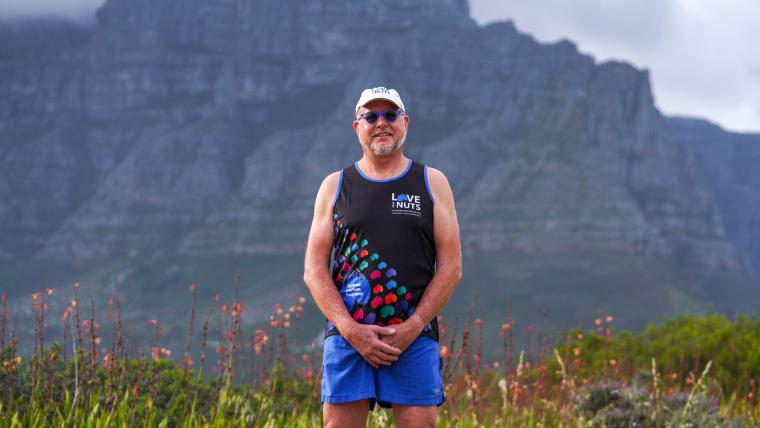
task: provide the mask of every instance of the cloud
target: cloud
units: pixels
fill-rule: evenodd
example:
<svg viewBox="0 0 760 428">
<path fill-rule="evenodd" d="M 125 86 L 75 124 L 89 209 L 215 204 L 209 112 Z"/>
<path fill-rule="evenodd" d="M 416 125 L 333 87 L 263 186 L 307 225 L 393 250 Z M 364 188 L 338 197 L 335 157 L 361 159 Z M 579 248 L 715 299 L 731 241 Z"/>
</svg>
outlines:
<svg viewBox="0 0 760 428">
<path fill-rule="evenodd" d="M 84 23 L 94 21 L 94 11 L 104 2 L 104 0 L 0 0 L 0 18 L 30 18 L 44 16 L 57 17 L 72 21 Z"/>
<path fill-rule="evenodd" d="M 720 2 L 709 0 L 641 0 L 634 2 L 619 0 L 471 0 L 471 14 L 480 23 L 512 19 L 518 28 L 544 42 L 567 38 L 577 43 L 580 50 L 594 55 L 598 60 L 619 59 L 650 70 L 657 104 L 664 113 L 706 117 L 730 129 L 740 131 L 760 131 L 760 58 L 755 54 L 754 40 L 760 40 L 760 29 L 754 22 L 760 14 L 760 3 L 755 0 L 728 0 Z"/>
</svg>

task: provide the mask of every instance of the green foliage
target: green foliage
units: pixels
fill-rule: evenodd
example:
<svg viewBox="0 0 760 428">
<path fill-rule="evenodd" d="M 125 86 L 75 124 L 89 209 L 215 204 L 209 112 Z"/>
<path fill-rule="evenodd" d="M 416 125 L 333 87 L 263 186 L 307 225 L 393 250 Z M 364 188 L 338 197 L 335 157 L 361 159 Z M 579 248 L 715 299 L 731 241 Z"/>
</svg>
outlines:
<svg viewBox="0 0 760 428">
<path fill-rule="evenodd" d="M 650 369 L 653 358 L 663 377 L 662 381 L 665 387 L 682 387 L 694 382 L 709 361 L 713 361 L 715 387 L 724 392 L 735 392 L 739 394 L 746 394 L 754 390 L 754 380 L 760 379 L 760 318 L 741 315 L 732 321 L 722 314 L 711 314 L 704 316 L 681 316 L 658 325 L 649 325 L 642 333 L 636 334 L 625 331 L 616 331 L 609 335 L 601 329 L 584 333 L 579 330 L 570 331 L 569 335 L 572 339 L 562 346 L 564 354 L 571 355 L 579 351 L 575 366 L 580 377 L 607 375 L 617 377 L 627 373 L 651 378 Z"/>
<path fill-rule="evenodd" d="M 759 376 L 760 319 L 747 317 L 729 318 L 715 314 L 701 317 L 679 317 L 636 334 L 612 328 L 613 317 L 603 314 L 596 322 L 596 331 L 569 331 L 564 342 L 552 352 L 538 346 L 536 356 L 522 350 L 514 368 L 510 359 L 504 359 L 504 366 L 482 364 L 479 345 L 471 333 L 482 321 L 468 323 L 458 341 L 444 341 L 452 347 L 442 354 L 453 375 L 444 386 L 447 400 L 439 410 L 439 426 L 446 427 L 687 427 L 724 427 L 759 426 L 760 418 L 754 380 Z M 93 357 L 86 351 L 64 360 L 57 342 L 32 357 L 18 357 L 11 346 L 0 352 L 0 427 L 135 427 L 311 427 L 321 425 L 320 378 L 315 373 L 318 354 L 300 354 L 300 361 L 287 350 L 287 327 L 276 327 L 269 342 L 266 331 L 257 331 L 252 339 L 261 346 L 248 354 L 248 360 L 232 358 L 233 337 L 215 349 L 220 357 L 211 376 L 179 366 L 173 360 L 158 358 L 160 346 L 155 348 L 151 358 L 110 358 L 110 354 Z M 379 409 L 369 414 L 368 427 L 384 427 L 393 423 L 392 412 Z"/>
</svg>

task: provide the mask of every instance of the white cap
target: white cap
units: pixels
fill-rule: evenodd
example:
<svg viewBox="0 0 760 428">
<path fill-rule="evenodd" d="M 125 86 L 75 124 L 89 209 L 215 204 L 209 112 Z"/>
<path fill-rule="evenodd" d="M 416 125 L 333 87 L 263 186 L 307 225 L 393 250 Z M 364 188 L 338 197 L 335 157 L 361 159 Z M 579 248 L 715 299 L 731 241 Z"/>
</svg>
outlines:
<svg viewBox="0 0 760 428">
<path fill-rule="evenodd" d="M 377 87 L 369 89 L 365 89 L 362 93 L 356 105 L 355 113 L 358 113 L 359 108 L 374 100 L 379 99 L 386 100 L 394 104 L 402 110 L 405 111 L 404 105 L 398 92 L 394 89 L 388 89 L 384 87 Z"/>
</svg>

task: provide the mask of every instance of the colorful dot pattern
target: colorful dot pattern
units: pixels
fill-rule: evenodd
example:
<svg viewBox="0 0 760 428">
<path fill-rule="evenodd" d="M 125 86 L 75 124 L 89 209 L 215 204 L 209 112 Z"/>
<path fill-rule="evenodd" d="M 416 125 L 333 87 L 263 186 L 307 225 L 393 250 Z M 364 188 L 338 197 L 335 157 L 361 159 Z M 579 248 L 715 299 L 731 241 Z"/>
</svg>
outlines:
<svg viewBox="0 0 760 428">
<path fill-rule="evenodd" d="M 415 307 L 410 305 L 412 295 L 405 286 L 398 284 L 398 272 L 381 259 L 380 255 L 371 251 L 371 246 L 369 241 L 348 230 L 336 213 L 333 218 L 334 224 L 334 250 L 338 256 L 333 262 L 331 267 L 333 280 L 338 285 L 354 268 L 369 278 L 372 294 L 367 304 L 363 306 L 356 302 L 349 310 L 354 320 L 368 324 L 384 326 L 401 323 L 413 314 Z M 332 328 L 328 322 L 328 331 Z"/>
</svg>

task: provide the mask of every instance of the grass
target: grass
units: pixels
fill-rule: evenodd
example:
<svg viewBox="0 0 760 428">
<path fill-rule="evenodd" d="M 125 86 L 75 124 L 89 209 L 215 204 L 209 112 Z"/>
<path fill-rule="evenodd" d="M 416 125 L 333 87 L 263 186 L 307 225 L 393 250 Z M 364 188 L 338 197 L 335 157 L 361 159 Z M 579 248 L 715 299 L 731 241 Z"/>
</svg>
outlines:
<svg viewBox="0 0 760 428">
<path fill-rule="evenodd" d="M 303 348 L 293 345 L 302 326 L 305 298 L 299 295 L 272 308 L 267 327 L 250 330 L 241 322 L 247 309 L 241 302 L 239 278 L 228 300 L 214 295 L 207 304 L 198 304 L 199 287 L 193 283 L 183 291 L 191 306 L 185 318 L 184 346 L 172 347 L 166 344 L 166 332 L 158 319 L 143 319 L 137 327 L 151 333 L 148 343 L 127 336 L 120 295 L 114 295 L 99 307 L 93 299 L 82 298 L 76 285 L 68 298 L 50 288 L 31 295 L 34 351 L 21 356 L 17 326 L 4 296 L 0 320 L 1 358 L 0 426 L 146 426 L 150 427 L 309 426 L 320 425 L 320 346 L 315 342 Z M 541 326 L 533 325 L 525 334 L 531 336 L 523 350 L 515 345 L 521 333 L 510 318 L 500 321 L 497 334 L 488 333 L 486 321 L 477 317 L 478 307 L 470 307 L 459 323 L 441 318 L 441 351 L 446 400 L 439 413 L 439 427 L 498 426 L 502 427 L 749 426 L 760 424 L 760 410 L 756 398 L 757 364 L 749 357 L 760 344 L 739 341 L 760 336 L 760 320 L 748 317 L 732 321 L 720 316 L 681 318 L 649 329 L 640 335 L 614 329 L 615 318 L 608 314 L 593 319 L 594 331 L 568 330 L 556 340 Z M 57 321 L 68 334 L 48 347 L 47 324 Z M 388 426 L 393 414 L 381 409 L 370 414 L 369 426 Z M 483 355 L 484 342 L 498 343 L 503 353 L 497 360 L 487 360 Z M 60 317 L 49 312 L 52 300 L 65 300 L 66 308 Z M 674 370 L 679 354 L 681 369 Z"/>
</svg>

